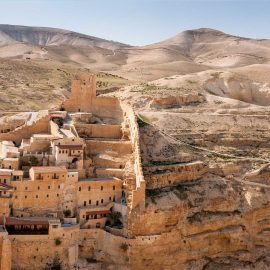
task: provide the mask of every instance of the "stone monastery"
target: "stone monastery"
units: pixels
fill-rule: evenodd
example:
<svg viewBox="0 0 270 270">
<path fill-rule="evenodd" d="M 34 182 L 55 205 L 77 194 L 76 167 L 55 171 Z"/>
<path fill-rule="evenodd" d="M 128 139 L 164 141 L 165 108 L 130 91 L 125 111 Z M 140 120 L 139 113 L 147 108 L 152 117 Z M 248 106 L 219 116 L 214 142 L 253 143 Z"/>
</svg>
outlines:
<svg viewBox="0 0 270 270">
<path fill-rule="evenodd" d="M 111 254 L 120 248 L 125 249 L 126 241 L 129 235 L 129 216 L 144 210 L 145 204 L 145 186 L 140 157 L 138 124 L 132 109 L 115 98 L 96 96 L 96 75 L 76 76 L 72 83 L 70 99 L 64 101 L 59 111 L 44 111 L 24 113 L 6 117 L 4 122 L 0 124 L 0 270 L 22 269 L 53 269 L 52 265 L 61 262 L 61 269 L 91 269 L 80 263 L 83 258 L 86 265 L 91 259 L 91 255 L 100 256 L 106 261 L 106 255 L 115 256 Z"/>
</svg>

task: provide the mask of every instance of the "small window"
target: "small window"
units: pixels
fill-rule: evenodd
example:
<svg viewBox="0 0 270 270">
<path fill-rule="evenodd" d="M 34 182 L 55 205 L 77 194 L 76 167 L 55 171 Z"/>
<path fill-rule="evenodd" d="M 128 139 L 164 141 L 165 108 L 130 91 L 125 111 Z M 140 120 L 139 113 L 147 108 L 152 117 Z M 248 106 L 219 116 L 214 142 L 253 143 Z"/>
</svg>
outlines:
<svg viewBox="0 0 270 270">
<path fill-rule="evenodd" d="M 91 190 L 91 186 L 89 186 L 88 189 L 89 192 Z"/>
<path fill-rule="evenodd" d="M 50 189 L 50 186 L 48 186 L 48 189 Z"/>
<path fill-rule="evenodd" d="M 59 194 L 57 194 L 57 197 L 59 197 Z"/>
<path fill-rule="evenodd" d="M 28 187 L 25 187 L 25 190 L 28 190 Z"/>
<path fill-rule="evenodd" d="M 115 190 L 115 186 L 113 186 L 113 190 Z"/>
<path fill-rule="evenodd" d="M 60 185 L 58 185 L 58 189 L 60 189 Z"/>
<path fill-rule="evenodd" d="M 103 186 L 101 186 L 101 190 L 103 190 Z"/>
<path fill-rule="evenodd" d="M 81 187 L 79 187 L 79 191 L 81 191 Z"/>
<path fill-rule="evenodd" d="M 48 193 L 46 197 L 47 197 L 48 199 L 49 195 Z"/>
<path fill-rule="evenodd" d="M 38 198 L 38 195 L 36 195 L 36 198 Z"/>
<path fill-rule="evenodd" d="M 38 190 L 40 190 L 40 187 L 38 185 Z"/>
<path fill-rule="evenodd" d="M 101 203 L 103 203 L 103 199 L 101 199 Z"/>
<path fill-rule="evenodd" d="M 27 196 L 25 196 L 25 199 L 27 199 Z"/>
<path fill-rule="evenodd" d="M 91 200 L 89 200 L 89 204 L 91 205 Z"/>
</svg>

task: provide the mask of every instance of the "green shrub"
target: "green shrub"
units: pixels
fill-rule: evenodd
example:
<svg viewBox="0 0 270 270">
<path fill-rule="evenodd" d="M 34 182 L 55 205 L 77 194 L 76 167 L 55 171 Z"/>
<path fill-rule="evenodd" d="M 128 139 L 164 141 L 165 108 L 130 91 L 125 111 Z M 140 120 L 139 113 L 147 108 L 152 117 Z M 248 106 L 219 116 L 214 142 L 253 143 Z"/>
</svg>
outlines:
<svg viewBox="0 0 270 270">
<path fill-rule="evenodd" d="M 71 216 L 71 210 L 67 209 L 68 210 L 64 210 L 63 213 L 66 218 Z"/>
<path fill-rule="evenodd" d="M 128 244 L 126 243 L 122 243 L 120 246 L 120 247 L 123 251 L 127 251 L 128 249 Z"/>
<path fill-rule="evenodd" d="M 150 125 L 142 120 L 143 119 L 138 118 L 137 122 L 139 127 L 140 127 L 140 128 Z"/>
<path fill-rule="evenodd" d="M 61 241 L 59 238 L 56 238 L 55 241 L 55 245 L 57 246 L 61 245 L 62 242 Z"/>
</svg>

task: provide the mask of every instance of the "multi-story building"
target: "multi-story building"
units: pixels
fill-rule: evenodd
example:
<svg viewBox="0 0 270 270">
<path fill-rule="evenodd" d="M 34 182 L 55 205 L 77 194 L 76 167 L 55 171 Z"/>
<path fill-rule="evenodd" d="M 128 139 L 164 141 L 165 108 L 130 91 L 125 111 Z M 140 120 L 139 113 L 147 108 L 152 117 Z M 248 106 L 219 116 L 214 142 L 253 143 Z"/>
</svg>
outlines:
<svg viewBox="0 0 270 270">
<path fill-rule="evenodd" d="M 127 217 L 133 210 L 144 208 L 144 181 L 140 162 L 137 123 L 132 110 L 119 102 L 116 98 L 96 97 L 95 84 L 95 75 L 74 80 L 72 85 L 71 98 L 64 102 L 60 111 L 41 111 L 37 113 L 30 113 L 26 121 L 21 121 L 20 125 L 8 130 L 3 129 L 0 135 L 0 203 L 0 254 L 4 251 L 7 256 L 4 269 L 0 263 L 0 270 L 9 270 L 12 264 L 15 268 L 19 265 L 19 269 L 28 269 L 29 263 L 35 263 L 37 269 L 44 269 L 44 263 L 50 259 L 56 250 L 64 263 L 64 269 L 70 269 L 87 250 L 92 248 L 92 244 L 88 244 L 86 235 L 92 235 L 90 239 L 95 239 L 91 230 L 106 230 L 112 226 L 119 226 L 114 230 L 120 230 L 124 233 Z M 55 246 L 62 244 L 61 252 L 53 246 L 48 247 L 50 241 L 55 241 Z M 18 251 L 19 247 L 28 256 L 22 257 Z M 26 251 L 27 242 L 30 246 Z M 36 243 L 43 243 L 39 247 Z M 43 249 L 44 244 L 47 248 Z"/>
</svg>

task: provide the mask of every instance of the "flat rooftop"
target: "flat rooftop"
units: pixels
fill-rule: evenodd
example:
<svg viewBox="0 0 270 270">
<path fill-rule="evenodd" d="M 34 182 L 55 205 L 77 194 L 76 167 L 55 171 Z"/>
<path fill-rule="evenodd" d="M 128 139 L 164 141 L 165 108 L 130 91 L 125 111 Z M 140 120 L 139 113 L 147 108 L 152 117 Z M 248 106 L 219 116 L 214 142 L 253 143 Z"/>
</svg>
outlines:
<svg viewBox="0 0 270 270">
<path fill-rule="evenodd" d="M 30 168 L 35 172 L 33 173 L 57 173 L 55 172 L 67 173 L 67 171 L 66 167 L 60 166 L 36 166 L 38 167 L 34 167 Z"/>
<path fill-rule="evenodd" d="M 84 178 L 79 180 L 79 182 L 87 181 L 91 182 L 106 181 L 121 181 L 122 183 L 122 180 L 116 177 L 99 177 L 97 178 Z"/>
</svg>

